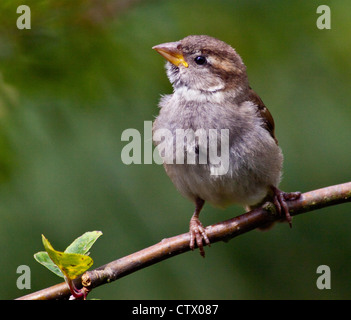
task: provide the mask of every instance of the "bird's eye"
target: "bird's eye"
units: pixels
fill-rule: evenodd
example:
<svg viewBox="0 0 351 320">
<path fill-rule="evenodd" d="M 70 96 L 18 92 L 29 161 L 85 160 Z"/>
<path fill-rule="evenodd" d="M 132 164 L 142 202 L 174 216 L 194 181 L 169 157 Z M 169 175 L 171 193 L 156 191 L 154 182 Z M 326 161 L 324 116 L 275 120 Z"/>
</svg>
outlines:
<svg viewBox="0 0 351 320">
<path fill-rule="evenodd" d="M 203 56 L 199 56 L 195 57 L 194 61 L 199 65 L 204 65 L 207 61 L 205 57 Z"/>
</svg>

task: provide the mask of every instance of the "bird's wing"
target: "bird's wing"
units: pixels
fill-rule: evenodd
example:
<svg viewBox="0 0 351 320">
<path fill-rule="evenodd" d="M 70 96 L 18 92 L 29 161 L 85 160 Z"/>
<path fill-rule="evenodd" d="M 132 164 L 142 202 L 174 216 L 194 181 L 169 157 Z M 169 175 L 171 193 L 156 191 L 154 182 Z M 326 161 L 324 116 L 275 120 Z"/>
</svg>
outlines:
<svg viewBox="0 0 351 320">
<path fill-rule="evenodd" d="M 278 142 L 275 136 L 275 131 L 274 133 L 275 127 L 274 120 L 270 112 L 261 99 L 250 87 L 249 98 L 249 99 L 257 108 L 258 115 L 262 118 L 264 127 L 270 134 L 273 137 L 277 144 L 278 144 Z"/>
</svg>

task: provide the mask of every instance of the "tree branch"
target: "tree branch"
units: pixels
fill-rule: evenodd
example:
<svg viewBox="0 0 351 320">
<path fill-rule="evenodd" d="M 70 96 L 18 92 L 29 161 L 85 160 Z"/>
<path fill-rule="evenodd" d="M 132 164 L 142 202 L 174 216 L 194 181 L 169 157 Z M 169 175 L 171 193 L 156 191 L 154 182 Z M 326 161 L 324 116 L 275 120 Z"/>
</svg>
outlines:
<svg viewBox="0 0 351 320">
<path fill-rule="evenodd" d="M 77 288 L 85 287 L 89 290 L 99 286 L 116 280 L 136 271 L 189 250 L 190 234 L 186 233 L 165 239 L 154 245 L 109 263 L 91 271 L 88 271 L 75 281 Z M 206 231 L 209 239 L 212 244 L 219 241 L 226 241 L 239 235 L 250 231 L 259 227 L 264 227 L 268 223 L 282 219 L 276 213 L 273 204 L 267 204 L 261 207 L 231 219 L 206 227 Z M 318 209 L 334 205 L 351 201 L 351 182 L 341 184 L 303 193 L 298 200 L 291 201 L 287 201 L 290 213 L 293 216 Z M 20 300 L 38 300 L 67 299 L 71 294 L 66 283 L 59 284 L 18 298 Z"/>
</svg>

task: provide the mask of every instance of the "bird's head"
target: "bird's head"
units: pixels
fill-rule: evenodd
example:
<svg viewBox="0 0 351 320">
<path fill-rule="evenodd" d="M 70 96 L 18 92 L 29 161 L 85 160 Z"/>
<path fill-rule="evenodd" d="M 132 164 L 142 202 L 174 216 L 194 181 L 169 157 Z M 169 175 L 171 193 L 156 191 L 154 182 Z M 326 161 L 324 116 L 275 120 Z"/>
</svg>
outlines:
<svg viewBox="0 0 351 320">
<path fill-rule="evenodd" d="M 231 46 L 222 41 L 212 37 L 204 35 L 191 35 L 179 41 L 160 44 L 152 47 L 161 55 L 168 60 L 166 64 L 167 75 L 175 90 L 182 87 L 187 87 L 188 89 L 199 90 L 203 92 L 216 92 L 224 90 L 242 90 L 249 86 L 246 72 L 246 68 L 241 58 Z"/>
</svg>

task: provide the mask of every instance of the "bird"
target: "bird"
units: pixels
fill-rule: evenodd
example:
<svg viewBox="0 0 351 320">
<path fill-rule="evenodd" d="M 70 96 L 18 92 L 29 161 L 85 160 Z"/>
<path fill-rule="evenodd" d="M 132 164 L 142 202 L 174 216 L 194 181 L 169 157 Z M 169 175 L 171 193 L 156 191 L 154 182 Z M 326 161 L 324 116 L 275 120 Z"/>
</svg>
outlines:
<svg viewBox="0 0 351 320">
<path fill-rule="evenodd" d="M 291 225 L 291 218 L 286 201 L 299 199 L 301 192 L 282 192 L 278 187 L 282 177 L 283 155 L 275 134 L 275 125 L 272 115 L 261 99 L 250 86 L 244 62 L 234 48 L 225 42 L 207 35 L 190 35 L 178 41 L 164 43 L 151 47 L 166 59 L 166 74 L 173 87 L 173 93 L 161 96 L 159 104 L 159 113 L 153 123 L 153 143 L 158 148 L 166 173 L 180 193 L 194 203 L 195 209 L 189 223 L 190 241 L 189 246 L 191 250 L 198 246 L 201 256 L 205 256 L 204 245 L 210 245 L 206 230 L 199 219 L 199 215 L 205 203 L 209 202 L 212 206 L 225 208 L 233 204 L 238 204 L 249 210 L 262 205 L 267 201 L 273 202 L 279 214 Z M 210 159 L 211 147 L 214 154 L 220 152 L 227 155 L 227 161 L 224 156 L 219 163 Z"/>
</svg>

